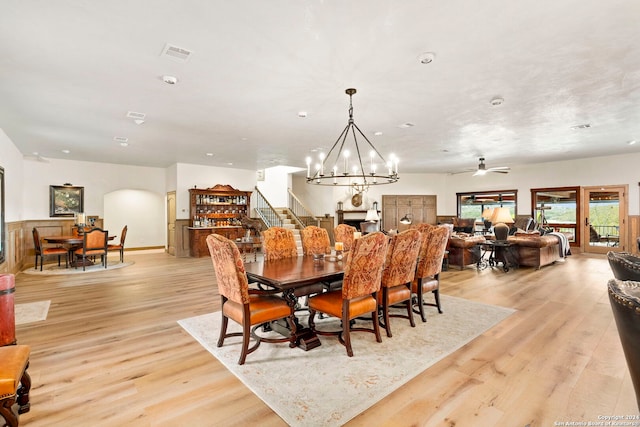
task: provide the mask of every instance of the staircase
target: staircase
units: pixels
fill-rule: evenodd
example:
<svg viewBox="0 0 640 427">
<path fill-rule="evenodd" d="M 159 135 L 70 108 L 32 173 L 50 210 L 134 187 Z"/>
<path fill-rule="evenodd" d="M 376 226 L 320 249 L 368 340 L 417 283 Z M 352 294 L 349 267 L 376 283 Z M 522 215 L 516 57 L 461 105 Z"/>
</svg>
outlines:
<svg viewBox="0 0 640 427">
<path fill-rule="evenodd" d="M 303 255 L 303 251 L 299 226 L 291 219 L 292 217 L 288 208 L 274 208 L 278 215 L 281 219 L 283 228 L 289 229 L 293 232 L 299 256 Z"/>
</svg>

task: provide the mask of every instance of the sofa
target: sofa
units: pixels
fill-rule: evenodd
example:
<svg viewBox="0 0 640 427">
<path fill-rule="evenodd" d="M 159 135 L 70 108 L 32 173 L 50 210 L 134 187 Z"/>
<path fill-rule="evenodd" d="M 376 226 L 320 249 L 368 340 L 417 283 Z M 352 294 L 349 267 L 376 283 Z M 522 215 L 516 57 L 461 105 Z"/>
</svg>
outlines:
<svg viewBox="0 0 640 427">
<path fill-rule="evenodd" d="M 523 233 L 517 232 L 513 235 L 508 237 L 508 242 L 515 243 L 516 247 L 516 254 L 518 265 L 523 266 L 533 267 L 538 269 L 542 267 L 553 263 L 563 257 L 561 253 L 560 242 L 557 236 L 551 235 L 541 235 L 538 233 Z"/>
<path fill-rule="evenodd" d="M 479 244 L 487 241 L 483 235 L 475 235 L 464 233 L 454 233 L 449 237 L 448 248 L 448 265 L 458 266 L 461 271 L 466 265 L 473 264 L 477 264 L 480 260 L 481 256 L 481 252 Z"/>
</svg>

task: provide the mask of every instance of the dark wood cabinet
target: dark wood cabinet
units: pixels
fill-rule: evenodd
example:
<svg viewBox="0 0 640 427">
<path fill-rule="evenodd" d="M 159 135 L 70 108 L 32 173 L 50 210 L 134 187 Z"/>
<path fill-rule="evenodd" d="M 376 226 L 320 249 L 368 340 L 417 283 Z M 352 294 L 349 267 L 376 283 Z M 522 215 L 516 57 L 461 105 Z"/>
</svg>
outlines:
<svg viewBox="0 0 640 427">
<path fill-rule="evenodd" d="M 240 191 L 228 185 L 217 185 L 207 189 L 190 189 L 190 223 L 189 230 L 190 256 L 195 257 L 203 257 L 209 255 L 206 243 L 206 236 L 213 233 L 222 235 L 232 240 L 242 238 L 245 232 L 239 219 L 243 216 L 249 216 L 251 191 Z"/>
</svg>

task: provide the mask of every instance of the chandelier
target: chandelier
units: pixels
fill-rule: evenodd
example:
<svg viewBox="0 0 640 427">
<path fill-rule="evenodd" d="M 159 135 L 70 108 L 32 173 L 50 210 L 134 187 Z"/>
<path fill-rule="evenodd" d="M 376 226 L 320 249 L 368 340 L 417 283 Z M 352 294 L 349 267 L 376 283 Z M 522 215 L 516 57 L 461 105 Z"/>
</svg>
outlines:
<svg viewBox="0 0 640 427">
<path fill-rule="evenodd" d="M 398 181 L 398 159 L 392 153 L 388 162 L 384 158 L 367 138 L 354 122 L 353 115 L 352 96 L 356 93 L 356 89 L 350 88 L 344 92 L 349 95 L 349 118 L 348 123 L 327 154 L 321 153 L 313 171 L 311 157 L 306 157 L 307 172 L 306 183 L 331 186 L 344 186 L 353 188 L 356 192 L 360 193 L 368 189 L 372 185 L 390 184 Z M 358 142 L 356 131 L 368 145 Z M 368 148 L 369 159 L 363 158 Z M 353 139 L 352 144 L 350 135 Z"/>
</svg>

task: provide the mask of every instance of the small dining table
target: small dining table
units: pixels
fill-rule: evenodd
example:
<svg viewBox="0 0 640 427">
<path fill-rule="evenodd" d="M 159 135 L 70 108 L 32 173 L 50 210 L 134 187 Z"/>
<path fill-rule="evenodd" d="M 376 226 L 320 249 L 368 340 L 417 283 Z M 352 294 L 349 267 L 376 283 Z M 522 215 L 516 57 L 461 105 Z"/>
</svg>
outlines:
<svg viewBox="0 0 640 427">
<path fill-rule="evenodd" d="M 292 309 L 296 306 L 298 298 L 295 294 L 295 290 L 310 284 L 330 282 L 341 280 L 344 274 L 344 261 L 315 260 L 312 256 L 300 256 L 291 258 L 285 258 L 278 260 L 251 262 L 244 265 L 249 282 L 255 282 L 273 288 L 282 292 L 284 298 Z M 297 328 L 294 336 L 296 344 L 305 350 L 309 350 L 320 345 L 320 341 L 310 328 Z M 275 323 L 272 328 L 281 333 L 290 335 L 291 331 L 282 329 Z"/>
<path fill-rule="evenodd" d="M 62 244 L 69 245 L 69 251 L 70 255 L 74 246 L 83 245 L 84 239 L 82 235 L 60 235 L 58 236 L 48 236 L 41 238 L 47 243 L 58 244 Z M 83 266 L 83 263 L 86 266 L 93 265 L 93 261 L 86 259 L 73 261 L 70 264 L 71 267 Z M 116 235 L 109 235 L 107 239 L 111 240 L 115 239 Z"/>
</svg>

